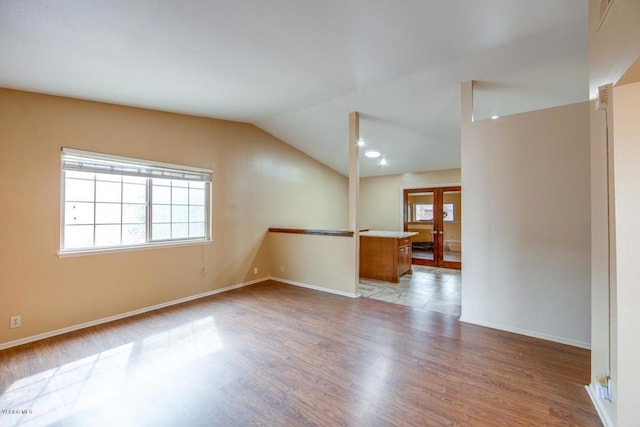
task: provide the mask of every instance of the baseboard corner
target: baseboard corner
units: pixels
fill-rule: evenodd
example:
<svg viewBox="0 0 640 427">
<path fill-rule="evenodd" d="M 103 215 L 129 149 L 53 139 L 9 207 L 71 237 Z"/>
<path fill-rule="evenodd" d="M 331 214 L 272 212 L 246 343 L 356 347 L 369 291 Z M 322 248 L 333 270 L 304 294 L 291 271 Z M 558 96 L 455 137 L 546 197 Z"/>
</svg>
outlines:
<svg viewBox="0 0 640 427">
<path fill-rule="evenodd" d="M 601 421 L 605 427 L 614 427 L 614 424 L 608 415 L 603 405 L 603 401 L 598 397 L 592 384 L 585 386 L 586 391 L 589 396 L 596 411 Z"/>
<path fill-rule="evenodd" d="M 475 319 L 470 318 L 467 316 L 462 315 L 459 320 L 461 322 L 481 326 L 513 333 L 540 339 L 589 350 L 591 349 L 591 344 L 586 342 L 544 333 L 502 324 Z"/>
<path fill-rule="evenodd" d="M 357 298 L 361 295 L 358 293 L 352 293 L 323 287 L 304 283 L 272 276 L 269 280 L 272 280 L 291 285 L 305 288 L 309 289 L 333 294 L 347 297 L 352 298 Z"/>
</svg>

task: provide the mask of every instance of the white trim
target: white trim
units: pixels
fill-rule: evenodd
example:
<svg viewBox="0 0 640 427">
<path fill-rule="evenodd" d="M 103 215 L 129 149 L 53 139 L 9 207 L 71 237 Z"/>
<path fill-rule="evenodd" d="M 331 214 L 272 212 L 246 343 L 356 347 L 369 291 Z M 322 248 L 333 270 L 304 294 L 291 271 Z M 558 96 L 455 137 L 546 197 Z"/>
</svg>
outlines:
<svg viewBox="0 0 640 427">
<path fill-rule="evenodd" d="M 0 350 L 2 350 L 75 331 L 125 318 L 168 307 L 232 290 L 258 283 L 270 280 L 277 281 L 282 283 L 353 298 L 361 297 L 359 293 L 350 293 L 288 280 L 270 276 L 256 279 L 249 281 L 181 298 L 115 315 L 58 329 L 3 343 L 0 343 Z"/>
<path fill-rule="evenodd" d="M 555 336 L 526 329 L 518 328 L 496 323 L 482 321 L 462 316 L 459 320 L 462 322 L 490 328 L 518 334 L 540 339 L 559 343 L 590 350 L 592 345 L 589 343 L 562 337 Z"/>
<path fill-rule="evenodd" d="M 406 190 L 410 190 L 426 188 L 437 188 L 462 186 L 461 182 L 456 182 L 458 183 L 452 183 L 430 184 L 426 184 L 422 185 L 422 184 L 419 185 L 415 184 L 407 186 L 402 186 L 401 189 L 402 191 Z M 459 168 L 452 168 L 448 169 L 444 169 L 446 170 L 457 169 L 461 169 Z M 434 171 L 428 171 L 431 172 L 437 172 L 440 170 L 436 170 Z"/>
<path fill-rule="evenodd" d="M 201 293 L 142 308 L 119 314 L 63 328 L 58 329 L 3 343 L 0 343 L 0 350 L 25 344 L 63 334 L 125 318 L 152 311 L 179 304 L 202 298 L 265 281 L 269 280 L 268 276 L 267 278 L 261 278 Z"/>
<path fill-rule="evenodd" d="M 605 10 L 600 12 L 599 22 L 597 27 L 597 31 L 599 31 L 607 16 L 615 0 L 611 0 L 607 5 L 605 9 Z M 603 0 L 600 0 L 599 5 L 600 8 Z"/>
<path fill-rule="evenodd" d="M 359 298 L 361 294 L 357 293 L 351 293 L 318 286 L 290 280 L 272 276 L 268 279 L 275 281 L 280 282 L 291 285 L 305 288 L 319 291 L 338 295 L 353 298 Z"/>
<path fill-rule="evenodd" d="M 603 405 L 603 400 L 597 397 L 597 395 L 594 389 L 592 384 L 585 386 L 587 392 L 593 404 L 593 405 L 601 420 L 601 421 L 605 427 L 614 427 L 614 423 L 613 423 Z"/>
<path fill-rule="evenodd" d="M 169 241 L 164 241 L 138 245 L 126 246 L 117 246 L 92 248 L 61 250 L 57 252 L 58 257 L 61 258 L 83 256 L 120 252 L 127 252 L 151 249 L 166 248 L 168 247 L 183 246 L 208 245 L 213 243 L 213 240 L 210 239 L 206 240 L 191 240 Z"/>
<path fill-rule="evenodd" d="M 114 155 L 77 149 L 62 147 L 61 152 L 67 154 L 91 157 L 98 159 L 107 160 L 118 161 L 126 163 L 134 163 L 146 166 L 156 167 L 204 173 L 207 173 L 213 175 L 213 171 L 209 169 L 177 164 L 168 163 L 137 158 Z"/>
</svg>

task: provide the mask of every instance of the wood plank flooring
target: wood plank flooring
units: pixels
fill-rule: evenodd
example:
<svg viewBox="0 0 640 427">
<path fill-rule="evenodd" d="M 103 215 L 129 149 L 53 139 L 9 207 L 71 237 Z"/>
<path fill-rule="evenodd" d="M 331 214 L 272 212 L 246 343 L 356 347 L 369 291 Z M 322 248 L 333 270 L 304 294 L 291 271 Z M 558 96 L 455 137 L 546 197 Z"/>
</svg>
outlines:
<svg viewBox="0 0 640 427">
<path fill-rule="evenodd" d="M 589 351 L 462 323 L 452 316 L 366 298 L 352 299 L 271 282 L 263 283 L 0 352 L 0 409 L 20 412 L 0 414 L 1 426 L 236 426 L 253 425 L 276 426 L 428 426 L 455 425 L 478 426 L 564 425 L 601 426 L 583 386 L 589 381 Z"/>
</svg>

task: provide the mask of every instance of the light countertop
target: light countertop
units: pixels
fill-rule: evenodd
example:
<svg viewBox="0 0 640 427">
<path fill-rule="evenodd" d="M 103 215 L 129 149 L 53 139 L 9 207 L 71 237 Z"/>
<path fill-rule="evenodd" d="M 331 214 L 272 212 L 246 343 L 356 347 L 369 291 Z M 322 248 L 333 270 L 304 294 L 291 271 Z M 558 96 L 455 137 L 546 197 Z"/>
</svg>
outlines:
<svg viewBox="0 0 640 427">
<path fill-rule="evenodd" d="M 413 236 L 420 233 L 414 232 L 408 232 L 388 231 L 384 231 L 370 230 L 368 231 L 360 233 L 360 236 L 367 237 L 371 237 L 394 238 L 405 238 Z"/>
</svg>

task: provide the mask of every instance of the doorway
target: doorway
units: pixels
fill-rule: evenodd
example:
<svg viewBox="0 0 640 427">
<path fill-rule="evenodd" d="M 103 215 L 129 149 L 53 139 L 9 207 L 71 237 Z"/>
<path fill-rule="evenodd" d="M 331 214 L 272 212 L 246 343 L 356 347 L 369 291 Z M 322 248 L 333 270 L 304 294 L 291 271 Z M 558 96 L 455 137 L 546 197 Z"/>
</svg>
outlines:
<svg viewBox="0 0 640 427">
<path fill-rule="evenodd" d="M 412 237 L 412 264 L 457 269 L 461 269 L 462 242 L 461 235 L 462 202 L 461 197 L 462 193 L 461 186 L 409 189 L 403 190 L 403 213 L 404 231 L 419 233 Z"/>
</svg>

